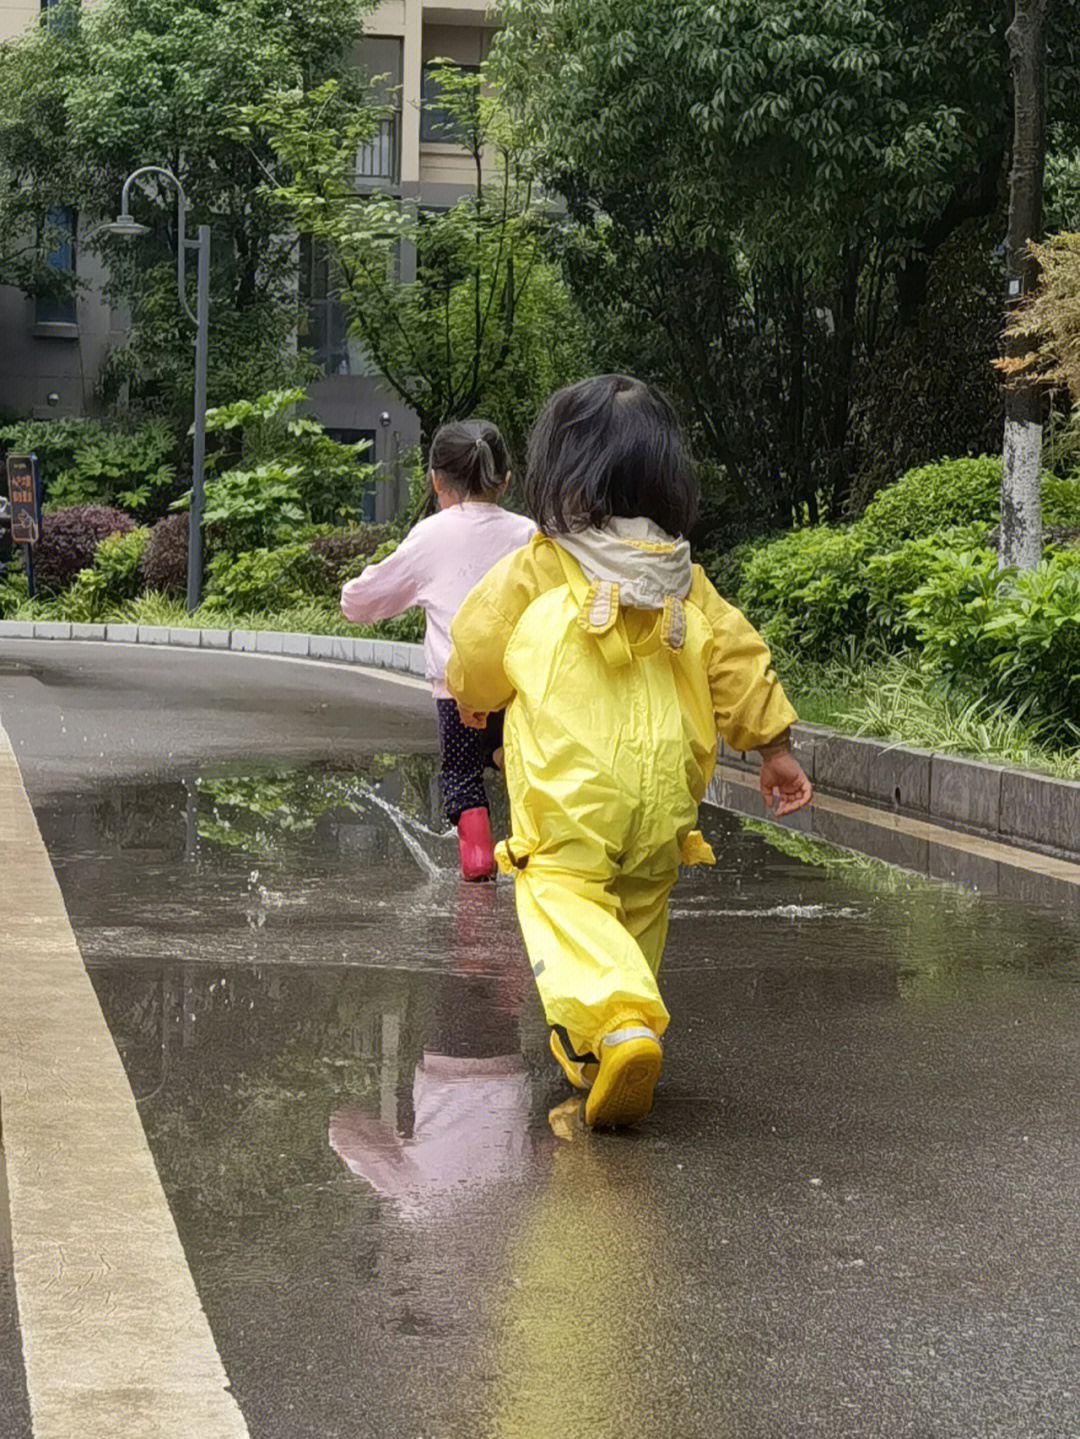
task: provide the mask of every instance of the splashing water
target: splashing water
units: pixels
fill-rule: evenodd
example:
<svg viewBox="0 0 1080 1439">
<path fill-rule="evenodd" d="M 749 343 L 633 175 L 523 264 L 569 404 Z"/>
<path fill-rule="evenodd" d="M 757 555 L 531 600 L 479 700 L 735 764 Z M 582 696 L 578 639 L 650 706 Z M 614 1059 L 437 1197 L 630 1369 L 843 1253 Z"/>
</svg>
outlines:
<svg viewBox="0 0 1080 1439">
<path fill-rule="evenodd" d="M 422 871 L 433 879 L 444 873 L 447 867 L 438 863 L 421 841 L 420 836 L 443 843 L 447 837 L 438 833 L 408 815 L 364 785 L 351 790 L 348 797 L 351 802 L 360 805 L 371 805 L 383 811 L 394 825 L 402 840 Z"/>
</svg>

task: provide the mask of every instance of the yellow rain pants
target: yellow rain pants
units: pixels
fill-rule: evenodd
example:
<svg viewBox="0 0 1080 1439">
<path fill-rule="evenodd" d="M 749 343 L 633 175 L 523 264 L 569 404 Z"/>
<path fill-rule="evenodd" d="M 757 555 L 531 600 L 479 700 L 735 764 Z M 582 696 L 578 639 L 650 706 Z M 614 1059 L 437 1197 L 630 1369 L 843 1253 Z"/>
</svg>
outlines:
<svg viewBox="0 0 1080 1439">
<path fill-rule="evenodd" d="M 553 541 L 541 536 L 498 564 L 469 595 L 454 621 L 446 685 L 465 708 L 487 713 L 505 707 L 505 766 L 513 833 L 495 852 L 502 869 L 515 875 L 518 918 L 548 1023 L 564 1026 L 577 1053 L 596 1052 L 602 1036 L 629 1023 L 643 1023 L 662 1034 L 669 1017 L 655 982 L 667 931 L 667 901 L 681 863 L 713 863 L 712 852 L 694 828 L 698 804 L 714 767 L 718 731 L 737 749 L 754 750 L 781 735 L 796 716 L 769 666 L 769 649 L 740 613 L 724 602 L 696 565 L 687 599 L 669 600 L 661 611 L 620 608 L 615 587 L 588 583 L 576 561 Z"/>
</svg>

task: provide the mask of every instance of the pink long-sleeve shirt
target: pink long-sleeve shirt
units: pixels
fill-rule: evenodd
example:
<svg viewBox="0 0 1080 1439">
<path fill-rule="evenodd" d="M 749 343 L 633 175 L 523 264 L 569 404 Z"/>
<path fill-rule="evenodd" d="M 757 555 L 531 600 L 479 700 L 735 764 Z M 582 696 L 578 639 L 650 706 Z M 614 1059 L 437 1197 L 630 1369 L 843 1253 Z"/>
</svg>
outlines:
<svg viewBox="0 0 1080 1439">
<path fill-rule="evenodd" d="M 532 521 L 492 503 L 468 502 L 450 506 L 416 525 L 393 554 L 344 585 L 341 598 L 341 613 L 353 623 L 370 623 L 395 616 L 416 605 L 426 611 L 425 645 L 426 674 L 436 698 L 450 697 L 443 678 L 451 647 L 449 627 L 460 605 L 477 582 L 502 558 L 527 543 L 536 529 Z"/>
</svg>

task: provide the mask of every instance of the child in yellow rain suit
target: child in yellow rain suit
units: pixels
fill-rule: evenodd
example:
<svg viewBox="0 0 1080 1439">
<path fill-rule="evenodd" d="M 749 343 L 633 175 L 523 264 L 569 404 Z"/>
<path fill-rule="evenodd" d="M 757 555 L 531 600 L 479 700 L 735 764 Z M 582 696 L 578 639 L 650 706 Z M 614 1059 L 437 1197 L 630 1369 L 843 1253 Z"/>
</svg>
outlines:
<svg viewBox="0 0 1080 1439">
<path fill-rule="evenodd" d="M 681 864 L 713 863 L 713 854 L 695 827 L 697 809 L 715 764 L 718 732 L 736 749 L 761 754 L 760 792 L 778 815 L 800 808 L 813 797 L 808 779 L 788 749 L 788 728 L 796 716 L 772 670 L 767 646 L 738 610 L 726 603 L 691 559 L 685 539 L 696 511 L 696 487 L 675 416 L 663 395 L 628 376 L 603 376 L 563 389 L 551 397 L 531 436 L 525 487 L 526 503 L 540 531 L 528 545 L 495 565 L 471 592 L 453 620 L 446 682 L 466 722 L 482 727 L 487 713 L 505 709 L 505 765 L 513 833 L 495 852 L 501 869 L 514 875 L 518 918 L 551 1032 L 551 1051 L 573 1086 L 588 1091 L 585 1120 L 592 1125 L 628 1124 L 648 1113 L 662 1058 L 660 1038 L 669 1020 L 656 980 L 666 935 L 668 898 Z"/>
</svg>

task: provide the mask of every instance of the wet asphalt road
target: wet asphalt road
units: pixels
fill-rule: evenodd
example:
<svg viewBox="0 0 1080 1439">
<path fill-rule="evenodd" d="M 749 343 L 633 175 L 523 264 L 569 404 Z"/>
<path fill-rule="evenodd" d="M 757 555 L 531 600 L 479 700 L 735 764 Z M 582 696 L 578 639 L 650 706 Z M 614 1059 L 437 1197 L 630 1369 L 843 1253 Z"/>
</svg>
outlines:
<svg viewBox="0 0 1080 1439">
<path fill-rule="evenodd" d="M 783 854 L 731 814 L 704 812 L 718 868 L 689 873 L 677 889 L 662 987 L 673 1017 L 655 1110 L 637 1132 L 586 1134 L 544 1049 L 546 1034 L 515 931 L 510 886 L 462 886 L 433 808 L 434 727 L 425 695 L 340 671 L 217 655 L 211 677 L 185 654 L 9 642 L 0 649 L 0 716 L 15 745 L 94 985 L 119 1048 L 222 1358 L 254 1439 L 488 1439 L 834 1436 L 1068 1436 L 1080 1433 L 1080 926 L 1052 906 L 986 897 L 818 852 L 816 865 Z"/>
</svg>

